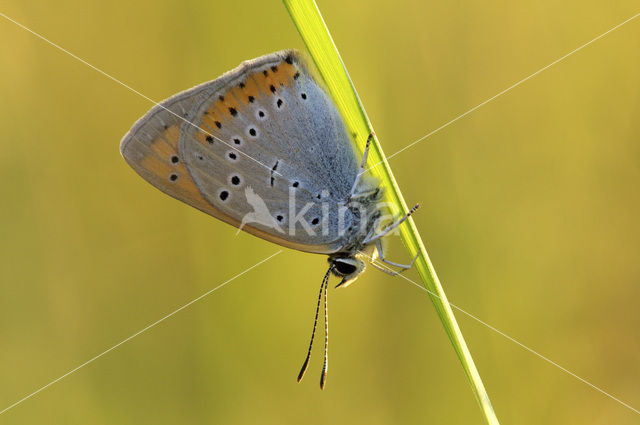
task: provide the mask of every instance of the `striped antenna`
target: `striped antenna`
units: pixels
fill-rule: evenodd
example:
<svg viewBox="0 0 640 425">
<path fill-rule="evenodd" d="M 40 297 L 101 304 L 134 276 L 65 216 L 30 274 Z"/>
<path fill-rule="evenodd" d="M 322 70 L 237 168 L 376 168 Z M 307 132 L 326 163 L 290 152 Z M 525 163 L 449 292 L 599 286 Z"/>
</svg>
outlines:
<svg viewBox="0 0 640 425">
<path fill-rule="evenodd" d="M 320 387 L 323 391 L 325 385 L 328 366 L 328 316 L 327 297 L 328 281 L 329 273 L 333 266 L 331 266 L 323 282 L 324 288 L 324 306 L 325 328 L 325 334 L 324 357 L 323 366 L 321 376 L 320 383 Z"/>
<path fill-rule="evenodd" d="M 333 265 L 331 265 L 323 278 L 318 298 L 314 322 L 312 333 L 307 355 L 299 374 L 297 380 L 299 382 L 301 381 L 307 369 L 311 354 L 317 323 L 319 312 L 320 303 L 322 299 L 323 291 L 325 295 L 325 332 L 327 331 L 328 327 L 327 320 L 326 293 L 326 289 L 331 272 L 333 268 Z M 321 380 L 321 388 L 324 388 L 324 377 L 326 373 L 325 371 L 327 360 L 327 350 L 328 338 L 325 333 L 325 366 L 323 368 L 323 372 Z"/>
</svg>

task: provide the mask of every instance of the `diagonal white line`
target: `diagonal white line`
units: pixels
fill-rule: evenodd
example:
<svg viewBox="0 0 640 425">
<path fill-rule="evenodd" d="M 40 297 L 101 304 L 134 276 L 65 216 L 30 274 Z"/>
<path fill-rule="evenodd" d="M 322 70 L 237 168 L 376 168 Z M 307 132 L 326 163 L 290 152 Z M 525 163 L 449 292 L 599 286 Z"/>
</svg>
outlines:
<svg viewBox="0 0 640 425">
<path fill-rule="evenodd" d="M 593 384 L 582 378 L 569 370 L 529 347 L 472 314 L 454 304 L 447 301 L 450 306 L 495 332 L 521 347 L 540 358 L 556 367 L 580 381 L 631 410 L 640 415 L 640 411 Z M 401 277 L 422 290 L 437 298 L 441 299 L 437 294 L 412 280 L 402 274 L 397 275 Z M 376 261 L 376 265 L 377 265 L 390 271 L 394 271 L 383 263 Z M 366 255 L 372 260 L 373 260 L 370 256 Z"/>
<path fill-rule="evenodd" d="M 229 147 L 235 149 L 232 145 L 214 135 L 199 127 L 195 124 L 150 98 L 128 85 L 104 71 L 91 64 L 74 54 L 38 33 L 18 22 L 1 12 L 0 11 L 0 16 L 29 32 L 57 49 L 65 53 L 104 76 L 157 106 L 163 109 L 188 124 L 219 141 Z M 282 176 L 282 174 L 274 170 L 271 170 L 271 166 L 267 166 L 244 152 L 238 150 L 239 153 L 278 175 Z"/>
<path fill-rule="evenodd" d="M 471 113 L 506 93 L 539 74 L 570 56 L 586 47 L 639 16 L 640 16 L 640 13 L 638 13 L 591 40 L 561 57 L 544 67 L 508 87 L 497 94 L 474 107 L 418 139 L 394 153 L 386 157 L 386 161 L 410 148 L 429 137 L 452 124 Z M 368 171 L 383 163 L 382 161 L 370 166 L 366 171 Z"/>
<path fill-rule="evenodd" d="M 169 318 L 203 298 L 226 285 L 232 281 L 243 275 L 274 257 L 282 252 L 281 249 L 270 256 L 262 260 L 219 285 L 180 307 L 158 320 L 152 323 L 113 346 L 102 352 L 61 376 L 28 395 L 19 400 L 0 411 L 0 415 L 15 407 L 70 375 L 87 365 L 100 358 L 141 334 Z"/>
<path fill-rule="evenodd" d="M 387 160 L 399 154 L 464 117 L 563 60 L 584 48 L 637 17 L 640 12 L 551 63 L 512 85 L 490 98 L 413 142 L 391 155 L 387 156 Z M 1 411 L 0 415 L 68 376 L 123 344 L 156 325 L 247 272 L 277 255 L 283 251 L 279 251 L 270 256 L 218 286 L 134 334 L 56 379 Z M 449 302 L 450 306 L 475 320 L 544 360 L 555 366 L 577 379 L 640 415 L 638 410 L 587 381 L 570 371 L 471 314 Z M 198 128 L 195 124 L 178 115 L 114 77 L 80 58 L 62 47 L 0 12 L 1 16 L 86 65 L 108 78 L 154 104 L 162 108 L 191 125 Z M 401 277 L 434 296 L 439 296 L 403 275 Z M 229 146 L 226 142 L 201 129 L 204 132 Z M 249 158 L 268 169 L 269 167 L 245 154 Z M 382 163 L 380 162 L 367 169 L 368 171 Z M 379 264 L 381 266 L 387 268 L 385 265 Z"/>
</svg>

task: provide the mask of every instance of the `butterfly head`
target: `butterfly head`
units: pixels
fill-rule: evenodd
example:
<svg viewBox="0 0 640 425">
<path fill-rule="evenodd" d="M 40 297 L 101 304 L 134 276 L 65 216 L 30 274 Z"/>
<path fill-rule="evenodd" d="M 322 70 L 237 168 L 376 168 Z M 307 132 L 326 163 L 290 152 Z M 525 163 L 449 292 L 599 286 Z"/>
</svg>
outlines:
<svg viewBox="0 0 640 425">
<path fill-rule="evenodd" d="M 353 283 L 362 272 L 364 272 L 366 266 L 364 261 L 354 256 L 342 255 L 344 256 L 331 256 L 328 260 L 331 266 L 331 270 L 334 275 L 342 279 L 340 283 L 335 287 L 345 287 Z"/>
</svg>

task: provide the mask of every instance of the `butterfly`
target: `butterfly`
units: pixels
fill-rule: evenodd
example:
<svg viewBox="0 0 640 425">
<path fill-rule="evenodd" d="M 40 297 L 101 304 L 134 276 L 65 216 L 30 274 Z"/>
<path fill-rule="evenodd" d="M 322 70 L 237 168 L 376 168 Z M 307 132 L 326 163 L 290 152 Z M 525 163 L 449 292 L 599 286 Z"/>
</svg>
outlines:
<svg viewBox="0 0 640 425">
<path fill-rule="evenodd" d="M 402 217 L 382 227 L 384 217 L 383 194 L 379 181 L 364 173 L 372 134 L 368 138 L 362 159 L 359 163 L 343 121 L 332 100 L 313 77 L 301 55 L 292 49 L 249 60 L 218 78 L 177 94 L 154 107 L 136 123 L 121 141 L 120 150 L 127 163 L 142 177 L 161 191 L 239 229 L 271 242 L 300 251 L 328 255 L 329 267 L 322 280 L 308 353 L 298 377 L 299 382 L 306 371 L 311 353 L 322 295 L 325 309 L 325 353 L 320 385 L 324 389 L 328 364 L 327 286 L 331 274 L 341 279 L 337 287 L 348 287 L 365 269 L 366 261 L 379 268 L 373 261 L 377 258 L 402 270 L 410 268 L 415 260 L 406 266 L 384 259 L 381 240 L 409 217 L 416 209 L 417 205 Z"/>
</svg>

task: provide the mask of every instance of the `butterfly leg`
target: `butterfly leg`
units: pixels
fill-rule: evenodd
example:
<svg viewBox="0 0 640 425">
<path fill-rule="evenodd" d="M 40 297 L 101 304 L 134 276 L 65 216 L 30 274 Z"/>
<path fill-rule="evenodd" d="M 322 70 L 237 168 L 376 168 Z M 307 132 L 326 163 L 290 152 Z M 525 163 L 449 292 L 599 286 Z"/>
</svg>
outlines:
<svg viewBox="0 0 640 425">
<path fill-rule="evenodd" d="M 397 271 L 391 270 L 387 268 L 375 263 L 376 262 L 372 262 L 371 265 L 378 270 L 383 272 L 393 277 L 394 277 L 401 273 L 401 271 Z"/>
<path fill-rule="evenodd" d="M 419 207 L 419 204 L 416 204 L 410 211 L 401 218 L 387 227 L 381 232 L 376 235 L 367 238 L 364 242 L 365 245 L 369 244 L 380 239 L 388 234 L 396 228 L 412 215 Z"/>
<path fill-rule="evenodd" d="M 354 182 L 350 192 L 350 198 L 354 196 L 357 186 L 359 182 L 360 178 L 364 173 L 367 159 L 370 145 L 374 134 L 370 133 L 367 139 L 360 168 Z"/>
<path fill-rule="evenodd" d="M 419 256 L 419 251 L 409 264 L 402 264 L 390 261 L 384 258 L 383 250 L 381 240 L 378 240 L 376 243 L 377 250 L 379 257 L 380 261 L 389 265 L 397 267 L 402 270 L 393 272 L 395 276 L 396 275 L 401 273 L 411 268 Z"/>
</svg>

